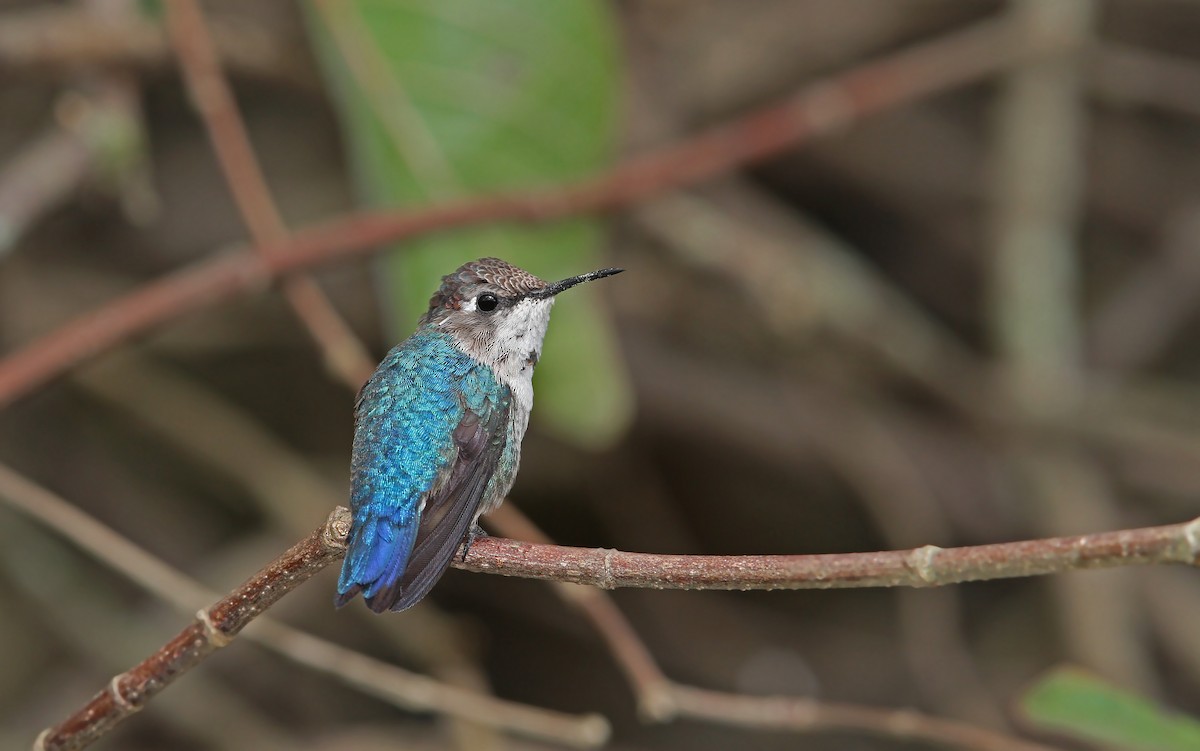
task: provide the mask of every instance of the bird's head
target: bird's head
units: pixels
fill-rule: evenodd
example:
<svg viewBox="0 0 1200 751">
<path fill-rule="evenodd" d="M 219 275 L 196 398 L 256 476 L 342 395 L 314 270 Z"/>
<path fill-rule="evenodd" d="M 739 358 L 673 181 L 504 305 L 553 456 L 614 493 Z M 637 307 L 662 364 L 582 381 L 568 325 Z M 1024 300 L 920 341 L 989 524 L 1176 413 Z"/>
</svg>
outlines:
<svg viewBox="0 0 1200 751">
<path fill-rule="evenodd" d="M 539 358 L 551 308 L 557 294 L 579 284 L 620 273 L 622 269 L 608 268 L 550 283 L 544 281 L 530 273 L 497 258 L 485 258 L 465 263 L 443 279 L 440 287 L 430 300 L 429 307 L 421 322 L 452 334 L 465 351 L 492 366 L 518 369 L 531 368 Z"/>
</svg>

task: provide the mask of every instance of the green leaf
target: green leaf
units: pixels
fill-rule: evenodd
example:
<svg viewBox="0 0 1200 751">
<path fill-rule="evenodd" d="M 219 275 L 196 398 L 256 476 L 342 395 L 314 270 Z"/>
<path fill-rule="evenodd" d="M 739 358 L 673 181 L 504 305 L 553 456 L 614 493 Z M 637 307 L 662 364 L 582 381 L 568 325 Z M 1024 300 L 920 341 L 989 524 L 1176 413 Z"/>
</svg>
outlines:
<svg viewBox="0 0 1200 751">
<path fill-rule="evenodd" d="M 162 19 L 165 15 L 164 9 L 162 6 L 162 0 L 138 0 L 136 7 L 138 13 L 143 17 L 147 19 L 156 20 Z"/>
<path fill-rule="evenodd" d="M 321 60 L 336 97 L 361 184 L 370 199 L 378 205 L 418 205 L 470 195 L 549 185 L 590 175 L 611 159 L 620 76 L 615 25 L 606 4 L 598 0 L 367 0 L 312 0 L 310 18 Z M 557 304 L 535 379 L 537 403 L 533 418 L 582 445 L 604 445 L 622 434 L 632 416 L 632 400 L 627 375 L 615 347 L 613 329 L 593 290 L 585 286 L 564 294 Z M 379 276 L 396 337 L 408 335 L 442 277 L 469 259 L 498 256 L 550 281 L 602 267 L 598 252 L 599 229 L 593 222 L 578 220 L 543 226 L 496 226 L 452 231 L 412 241 L 380 261 Z"/>
<path fill-rule="evenodd" d="M 1077 668 L 1062 667 L 1049 672 L 1025 693 L 1019 707 L 1031 724 L 1037 727 L 1118 748 L 1140 751 L 1193 751 L 1200 748 L 1200 722 L 1190 717 L 1172 712 L 1138 696 L 1109 685 L 1100 679 Z"/>
</svg>

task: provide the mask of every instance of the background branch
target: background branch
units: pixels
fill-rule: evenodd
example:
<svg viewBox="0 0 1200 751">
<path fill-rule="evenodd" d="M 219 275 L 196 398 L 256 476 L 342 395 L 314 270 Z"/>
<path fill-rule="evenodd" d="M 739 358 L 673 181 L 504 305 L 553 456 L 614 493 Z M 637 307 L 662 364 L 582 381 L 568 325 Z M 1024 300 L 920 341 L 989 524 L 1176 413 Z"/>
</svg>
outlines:
<svg viewBox="0 0 1200 751">
<path fill-rule="evenodd" d="M 542 222 L 629 206 L 656 193 L 692 184 L 791 148 L 815 136 L 835 131 L 860 118 L 974 81 L 1009 64 L 1022 51 L 1009 38 L 1008 27 L 997 22 L 986 22 L 803 87 L 788 99 L 659 150 L 632 159 L 594 180 L 554 189 L 439 204 L 423 209 L 354 215 L 294 233 L 288 241 L 261 247 L 259 257 L 241 249 L 155 281 L 38 339 L 0 361 L 0 407 L 15 400 L 83 360 L 168 321 L 264 287 L 278 277 L 379 249 L 383 244 L 446 229 L 499 221 Z"/>
<path fill-rule="evenodd" d="M 270 247 L 287 244 L 290 235 L 273 199 L 230 88 L 221 71 L 218 52 L 199 4 L 194 0 L 179 0 L 165 5 L 168 27 L 193 101 L 203 119 L 227 182 L 258 252 L 265 255 Z M 282 279 L 282 291 L 295 313 L 324 353 L 326 366 L 355 392 L 370 376 L 375 366 L 366 349 L 312 277 L 296 275 Z"/>
<path fill-rule="evenodd" d="M 98 24 L 94 15 L 77 7 L 33 6 L 25 10 L 5 10 L 0 28 L 0 72 L 28 71 L 64 74 L 95 66 L 112 69 L 152 71 L 166 70 L 171 58 L 169 42 L 162 26 L 135 12 Z M 262 80 L 283 83 L 289 86 L 312 88 L 313 72 L 305 60 L 277 37 L 247 23 L 220 23 L 216 35 L 222 61 L 243 75 Z"/>
<path fill-rule="evenodd" d="M 85 141 L 75 134 L 54 126 L 25 147 L 16 159 L 4 165 L 0 175 L 0 257 L 9 252 L 26 230 L 45 214 L 55 208 L 80 186 L 91 171 L 92 155 Z"/>
</svg>

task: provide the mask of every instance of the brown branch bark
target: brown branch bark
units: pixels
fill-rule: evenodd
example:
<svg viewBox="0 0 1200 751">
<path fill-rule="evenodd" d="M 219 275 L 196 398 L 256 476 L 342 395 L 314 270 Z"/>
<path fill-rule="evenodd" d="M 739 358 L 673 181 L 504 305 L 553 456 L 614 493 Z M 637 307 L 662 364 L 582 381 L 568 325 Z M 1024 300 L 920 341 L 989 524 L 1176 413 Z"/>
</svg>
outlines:
<svg viewBox="0 0 1200 751">
<path fill-rule="evenodd" d="M 1186 523 L 1100 533 L 946 549 L 930 545 L 909 550 L 809 555 L 753 555 L 731 556 L 671 555 L 545 545 L 498 538 L 477 539 L 465 560 L 456 560 L 454 565 L 465 570 L 597 586 L 606 589 L 629 587 L 661 589 L 726 590 L 824 589 L 909 586 L 930 587 L 964 582 L 1034 576 L 1075 570 L 1172 563 L 1196 565 L 1200 556 L 1200 518 Z"/>
<path fill-rule="evenodd" d="M 244 638 L 293 662 L 404 710 L 434 713 L 535 739 L 577 747 L 600 745 L 609 735 L 608 723 L 597 714 L 573 715 L 501 699 L 414 673 L 263 617 L 259 617 Z M 220 597 L 56 496 L 0 463 L 0 502 L 47 526 L 157 598 L 185 612 L 194 612 L 199 605 Z M 330 536 L 337 537 L 342 533 L 335 529 Z"/>
<path fill-rule="evenodd" d="M 327 522 L 216 604 L 197 613 L 196 620 L 144 661 L 109 681 L 109 685 L 63 722 L 42 732 L 35 743 L 35 751 L 65 751 L 89 746 L 148 703 L 150 699 L 218 649 L 229 644 L 250 621 L 264 613 L 275 602 L 329 564 L 342 558 L 350 522 L 348 509 L 336 507 Z M 483 697 L 418 676 L 413 680 L 397 681 L 394 667 L 275 622 L 263 622 L 259 640 L 287 653 L 302 653 L 308 665 L 338 675 L 344 682 L 396 704 L 417 709 L 458 704 L 465 710 L 454 714 L 530 736 L 578 747 L 593 747 L 604 743 L 609 733 L 607 722 L 595 715 L 576 717 Z"/>
<path fill-rule="evenodd" d="M 327 522 L 212 607 L 198 611 L 195 621 L 145 661 L 112 679 L 108 686 L 62 723 L 43 732 L 34 746 L 40 751 L 61 751 L 86 747 L 129 716 L 141 709 L 153 696 L 216 650 L 226 645 L 253 619 L 290 591 L 332 562 L 342 557 L 349 528 L 348 511 L 338 506 Z"/>
<path fill-rule="evenodd" d="M 749 728 L 810 732 L 843 730 L 900 740 L 918 740 L 973 751 L 1053 751 L 1050 747 L 965 723 L 932 716 L 917 711 L 828 702 L 809 697 L 755 696 L 707 690 L 673 681 L 662 670 L 636 630 L 609 595 L 603 590 L 554 582 L 556 593 L 590 620 L 601 635 L 635 693 L 640 714 L 649 721 L 664 723 L 684 718 L 709 723 Z M 511 504 L 506 504 L 488 517 L 488 524 L 507 535 L 548 545 L 550 539 Z"/>
<path fill-rule="evenodd" d="M 1032 751 L 1041 747 L 991 731 L 912 711 L 823 702 L 803 697 L 752 697 L 711 691 L 677 683 L 665 676 L 629 621 L 603 590 L 558 582 L 555 589 L 566 601 L 579 608 L 599 630 L 636 693 L 640 711 L 647 720 L 664 723 L 683 718 L 744 727 L 766 727 L 803 732 L 842 729 L 894 738 L 919 739 L 981 751 Z M 571 716 L 478 694 L 411 673 L 262 617 L 246 637 L 293 661 L 407 710 L 437 712 L 526 736 L 577 746 L 598 745 L 607 735 L 607 724 L 597 715 Z M 53 529 L 157 597 L 185 611 L 217 596 L 71 506 L 65 501 L 0 464 L 0 500 Z M 489 518 L 489 524 L 505 533 L 548 543 L 548 538 L 509 503 Z M 345 512 L 334 512 L 326 526 L 334 525 L 327 537 L 340 538 Z M 113 727 L 120 718 L 110 718 L 104 729 L 89 730 L 92 740 Z"/>
<path fill-rule="evenodd" d="M 639 712 L 644 717 L 658 721 L 664 720 L 673 714 L 675 705 L 671 698 L 672 682 L 662 671 L 648 648 L 613 600 L 600 590 L 555 582 L 554 589 L 565 602 L 579 610 L 595 627 L 600 634 L 634 692 Z M 488 526 L 506 536 L 540 544 L 553 544 L 552 540 L 514 505 L 510 502 L 504 504 L 485 518 Z"/>
<path fill-rule="evenodd" d="M 179 0 L 165 5 L 168 29 L 192 99 L 203 120 L 227 183 L 254 242 L 255 250 L 265 256 L 268 247 L 286 244 L 290 234 L 271 193 L 230 87 L 222 72 L 217 48 L 197 0 Z M 314 280 L 304 275 L 283 279 L 282 287 L 285 297 L 324 354 L 327 368 L 355 391 L 369 378 L 374 369 L 374 363 L 361 343 Z"/>
<path fill-rule="evenodd" d="M 621 586 L 681 589 L 781 589 L 898 586 L 937 586 L 957 582 L 1038 575 L 1080 569 L 1170 563 L 1196 564 L 1200 553 L 1200 521 L 1098 534 L 946 549 L 929 546 L 907 551 L 811 555 L 719 556 L 665 555 L 574 548 L 493 538 L 478 539 L 457 567 L 469 570 L 615 588 Z M 197 613 L 197 620 L 147 660 L 113 679 L 109 687 L 61 724 L 43 732 L 37 750 L 83 748 L 144 705 L 157 692 L 233 638 L 252 619 L 325 566 L 343 557 L 350 511 L 337 506 L 327 523 L 212 607 Z M 666 717 L 686 711 L 697 718 L 723 717 L 737 724 L 762 724 L 767 716 L 792 717 L 783 726 L 864 727 L 849 717 L 856 712 L 878 712 L 871 722 L 916 733 L 912 725 L 893 725 L 905 713 L 857 708 L 852 713 L 830 712 L 819 722 L 809 701 L 776 698 L 754 709 L 744 697 L 673 685 L 668 700 L 659 710 Z M 976 745 L 972 748 L 1022 748 L 1014 745 Z M 662 676 L 650 661 L 651 673 Z"/>
<path fill-rule="evenodd" d="M 1029 52 L 1012 40 L 1008 25 L 990 21 L 859 66 L 807 86 L 783 101 L 656 151 L 629 160 L 608 173 L 575 185 L 440 204 L 422 209 L 355 214 L 295 233 L 286 241 L 265 248 L 262 256 L 241 251 L 177 272 L 76 319 L 0 360 L 0 406 L 7 405 L 87 358 L 178 317 L 258 289 L 287 274 L 363 255 L 387 243 L 451 228 L 499 221 L 541 222 L 622 208 L 664 191 L 686 186 L 758 161 L 867 116 L 973 82 L 1002 69 Z"/>
</svg>

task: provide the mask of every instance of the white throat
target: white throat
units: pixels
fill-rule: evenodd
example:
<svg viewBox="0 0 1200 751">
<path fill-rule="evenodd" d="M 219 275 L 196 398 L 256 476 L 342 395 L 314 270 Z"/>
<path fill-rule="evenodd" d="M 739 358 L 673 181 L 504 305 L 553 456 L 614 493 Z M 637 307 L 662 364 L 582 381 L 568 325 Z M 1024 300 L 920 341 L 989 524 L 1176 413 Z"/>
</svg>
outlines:
<svg viewBox="0 0 1200 751">
<path fill-rule="evenodd" d="M 471 337 L 468 341 L 456 336 L 460 347 L 475 358 L 491 367 L 500 381 L 510 388 L 519 408 L 527 415 L 532 406 L 533 393 L 531 380 L 536 363 L 540 359 L 543 341 L 547 329 L 554 298 L 542 299 L 525 298 L 519 301 L 511 308 L 500 312 L 494 331 L 488 336 Z"/>
</svg>

